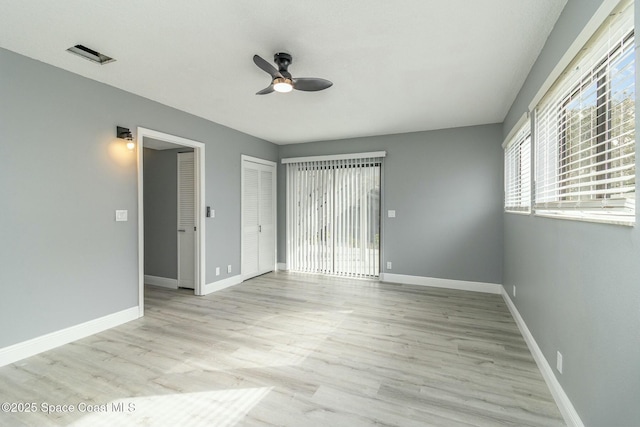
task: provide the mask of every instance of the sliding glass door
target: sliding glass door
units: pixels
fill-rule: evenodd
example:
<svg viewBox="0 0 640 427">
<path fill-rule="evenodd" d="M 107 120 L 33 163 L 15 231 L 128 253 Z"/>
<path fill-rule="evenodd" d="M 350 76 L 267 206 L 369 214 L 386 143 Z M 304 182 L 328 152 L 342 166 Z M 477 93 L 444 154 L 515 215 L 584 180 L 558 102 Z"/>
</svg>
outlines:
<svg viewBox="0 0 640 427">
<path fill-rule="evenodd" d="M 335 274 L 353 277 L 378 277 L 380 268 L 380 194 L 381 158 L 361 158 L 288 163 L 287 168 L 287 257 L 289 270 L 319 273 Z"/>
</svg>

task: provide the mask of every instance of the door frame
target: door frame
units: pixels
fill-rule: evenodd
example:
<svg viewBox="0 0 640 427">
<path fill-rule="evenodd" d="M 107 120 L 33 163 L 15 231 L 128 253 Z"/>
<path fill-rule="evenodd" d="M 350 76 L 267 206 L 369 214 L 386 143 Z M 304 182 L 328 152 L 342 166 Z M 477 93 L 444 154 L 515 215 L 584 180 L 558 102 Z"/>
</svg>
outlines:
<svg viewBox="0 0 640 427">
<path fill-rule="evenodd" d="M 197 229 L 195 235 L 195 280 L 194 295 L 203 295 L 205 277 L 205 214 L 206 210 L 205 203 L 205 144 L 197 141 L 146 128 L 137 126 L 136 139 L 137 169 L 138 217 L 138 281 L 139 289 L 138 304 L 140 317 L 144 316 L 144 213 L 143 144 L 145 137 L 164 141 L 194 149 L 196 219 Z"/>
<path fill-rule="evenodd" d="M 243 205 L 242 201 L 244 197 L 244 162 L 247 161 L 273 167 L 274 173 L 273 179 L 275 183 L 273 187 L 273 201 L 274 235 L 274 265 L 273 271 L 277 270 L 277 262 L 278 258 L 277 245 L 278 240 L 277 227 L 277 182 L 277 162 L 241 154 L 240 176 L 241 174 L 241 190 L 240 199 L 241 227 L 240 240 L 241 245 L 240 272 L 243 281 L 255 276 L 256 275 L 247 276 L 242 272 L 244 248 L 244 218 Z"/>
</svg>

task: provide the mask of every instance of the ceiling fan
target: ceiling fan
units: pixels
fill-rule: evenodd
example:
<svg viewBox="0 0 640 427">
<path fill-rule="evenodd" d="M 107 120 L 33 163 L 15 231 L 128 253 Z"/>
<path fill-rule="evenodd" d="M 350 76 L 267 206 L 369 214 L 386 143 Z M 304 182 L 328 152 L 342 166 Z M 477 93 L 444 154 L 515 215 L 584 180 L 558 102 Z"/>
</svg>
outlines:
<svg viewBox="0 0 640 427">
<path fill-rule="evenodd" d="M 332 82 L 325 79 L 317 78 L 293 78 L 287 69 L 292 62 L 292 55 L 285 53 L 276 53 L 274 57 L 274 61 L 278 67 L 278 70 L 264 59 L 257 55 L 253 55 L 253 60 L 256 65 L 264 71 L 271 75 L 272 79 L 272 83 L 266 88 L 256 93 L 256 95 L 261 95 L 268 94 L 274 91 L 284 93 L 292 91 L 294 89 L 302 91 L 318 91 L 326 89 L 332 86 Z"/>
</svg>

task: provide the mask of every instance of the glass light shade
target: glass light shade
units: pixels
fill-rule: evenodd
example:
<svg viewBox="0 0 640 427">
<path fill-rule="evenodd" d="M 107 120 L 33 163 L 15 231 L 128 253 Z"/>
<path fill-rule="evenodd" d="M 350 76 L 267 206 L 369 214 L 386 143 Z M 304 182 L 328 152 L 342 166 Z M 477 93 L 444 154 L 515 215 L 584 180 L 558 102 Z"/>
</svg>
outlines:
<svg viewBox="0 0 640 427">
<path fill-rule="evenodd" d="M 293 89 L 290 79 L 282 79 L 278 78 L 274 80 L 274 83 L 273 87 L 276 92 L 284 93 L 291 92 Z"/>
</svg>

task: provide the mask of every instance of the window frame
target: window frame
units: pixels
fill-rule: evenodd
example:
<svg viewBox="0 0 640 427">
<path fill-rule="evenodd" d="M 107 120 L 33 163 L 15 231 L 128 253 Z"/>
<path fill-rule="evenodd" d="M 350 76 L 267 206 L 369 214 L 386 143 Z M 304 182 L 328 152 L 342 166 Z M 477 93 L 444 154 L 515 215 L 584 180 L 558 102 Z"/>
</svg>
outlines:
<svg viewBox="0 0 640 427">
<path fill-rule="evenodd" d="M 514 128 L 515 132 L 512 136 L 507 138 L 504 144 L 504 192 L 503 207 L 505 213 L 511 213 L 529 215 L 532 213 L 532 196 L 531 192 L 532 176 L 532 142 L 531 121 L 527 115 L 525 115 L 523 124 L 518 123 Z M 528 156 L 528 164 L 523 168 L 523 161 L 527 161 Z M 511 194 L 510 189 L 516 189 L 516 194 Z M 510 181 L 514 179 L 515 183 Z"/>
<path fill-rule="evenodd" d="M 622 2 L 615 11 L 626 25 L 605 21 L 557 80 L 545 94 L 535 108 L 534 127 L 533 208 L 535 215 L 582 221 L 603 222 L 634 226 L 636 220 L 635 203 L 636 181 L 635 160 L 628 161 L 627 157 L 635 158 L 635 30 L 633 22 L 629 15 L 633 16 L 633 7 L 627 2 Z M 633 139 L 622 147 L 631 147 L 630 156 L 622 152 L 612 156 L 614 150 L 613 121 L 617 106 L 612 99 L 616 92 L 614 71 L 615 65 L 623 64 L 629 58 L 627 65 L 633 68 L 634 78 L 631 84 L 622 88 L 631 88 L 629 96 L 633 101 L 633 115 L 631 119 L 621 120 L 621 125 L 633 124 Z M 570 135 L 571 113 L 570 106 L 594 84 L 595 121 L 591 124 L 589 138 L 579 133 L 583 131 L 579 122 L 577 139 Z M 607 30 L 614 23 L 620 32 L 613 45 L 604 43 L 609 40 Z M 612 173 L 621 172 L 620 187 L 611 181 Z M 592 154 L 574 159 L 571 151 L 577 149 L 577 154 L 595 150 Z M 591 168 L 585 176 L 586 181 L 582 181 L 575 175 Z M 585 51 L 591 54 L 590 48 L 599 55 L 586 59 Z M 581 67 L 588 72 L 575 75 Z M 580 187 L 591 187 L 585 193 Z M 621 162 L 622 166 L 614 166 L 614 162 Z M 622 189 L 619 194 L 614 191 L 618 188 Z M 555 161 L 555 174 L 552 166 Z M 543 117 L 540 121 L 540 111 Z"/>
</svg>

